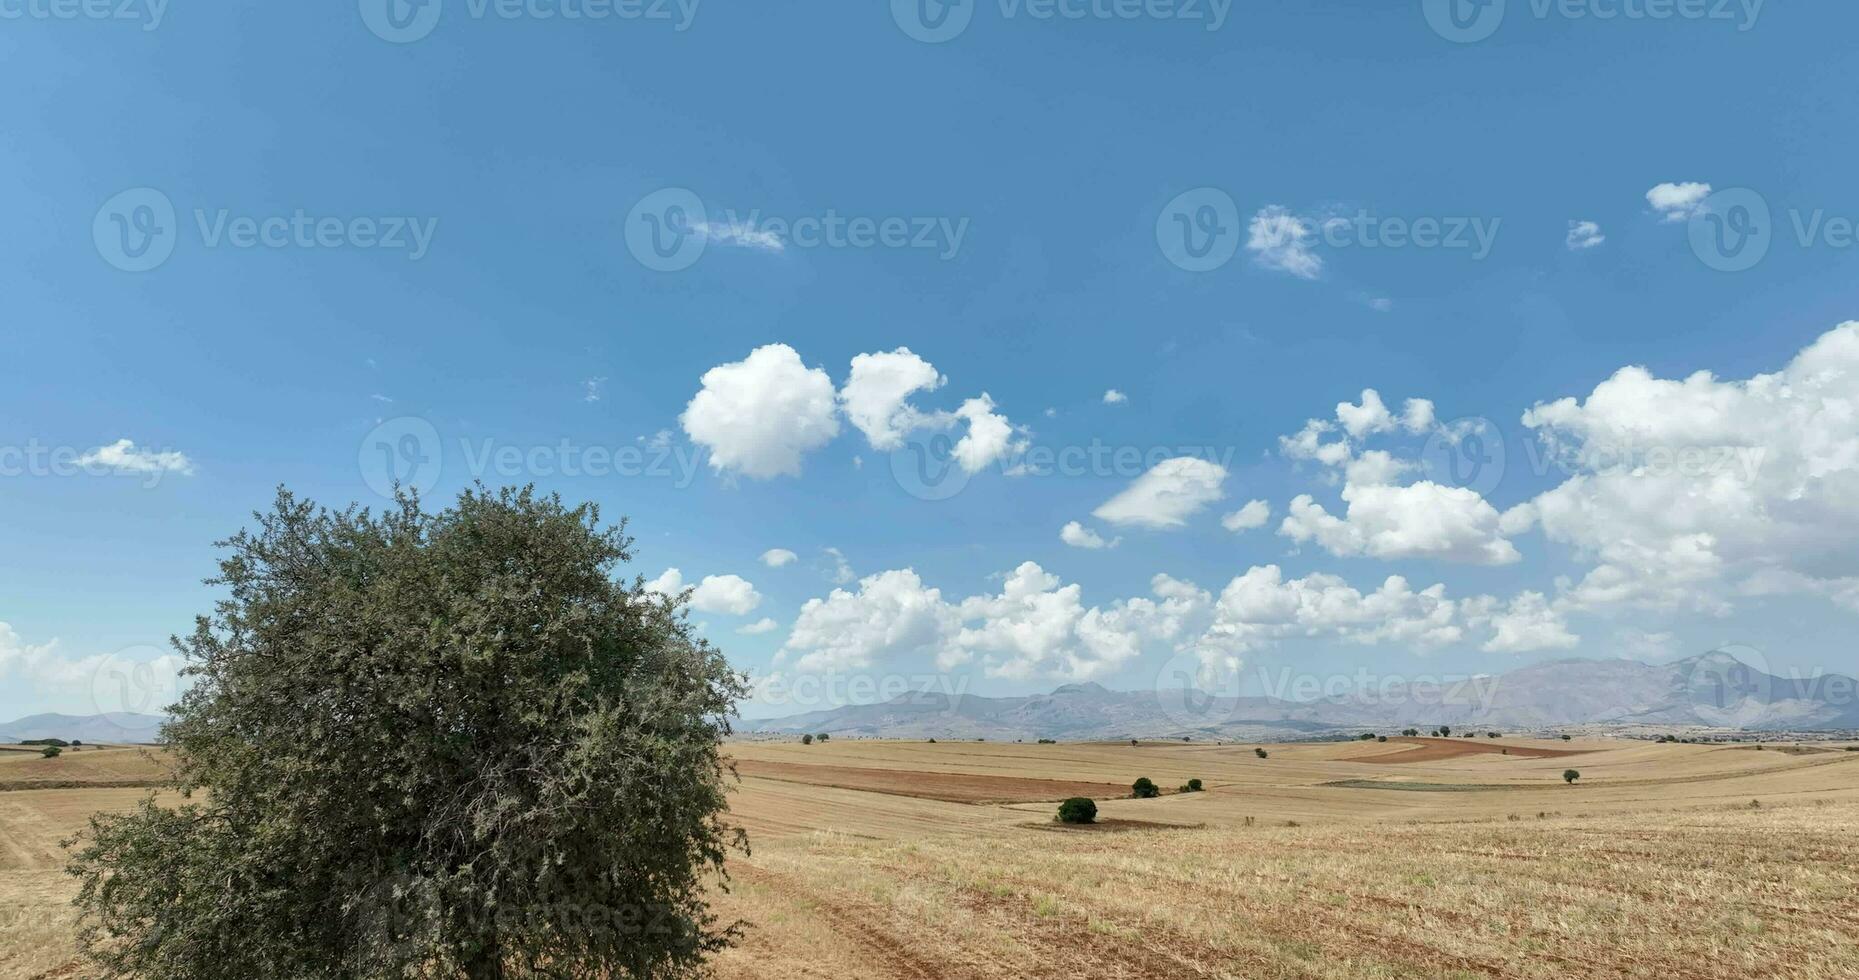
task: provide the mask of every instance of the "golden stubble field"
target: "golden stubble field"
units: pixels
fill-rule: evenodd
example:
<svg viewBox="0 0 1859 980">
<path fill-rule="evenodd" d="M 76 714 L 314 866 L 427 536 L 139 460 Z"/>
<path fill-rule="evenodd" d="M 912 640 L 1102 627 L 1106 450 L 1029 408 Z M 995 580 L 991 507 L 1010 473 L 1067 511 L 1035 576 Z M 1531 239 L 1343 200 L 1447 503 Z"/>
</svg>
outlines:
<svg viewBox="0 0 1859 980">
<path fill-rule="evenodd" d="M 733 798 L 734 818 L 751 832 L 752 853 L 732 860 L 730 890 L 715 894 L 720 913 L 748 924 L 744 942 L 716 963 L 725 979 L 1081 977 L 1396 978 L 1484 977 L 1859 978 L 1859 754 L 1836 746 L 1704 746 L 1601 739 L 1568 742 L 1481 738 L 1263 746 L 1168 743 L 1057 745 L 864 741 L 732 743 L 742 780 Z M 158 777 L 161 760 L 136 749 L 101 749 L 51 760 L 0 752 L 0 977 L 85 977 L 71 950 L 70 884 L 57 843 L 97 810 L 128 808 L 148 790 L 124 784 Z M 1067 829 L 1052 823 L 1053 800 L 1075 793 L 1099 797 L 1101 828 Z M 1112 799 L 1145 774 L 1170 794 L 1155 800 Z M 1190 777 L 1204 780 L 1204 793 L 1173 794 Z M 1577 786 L 1562 783 L 1565 768 L 1582 771 Z"/>
</svg>

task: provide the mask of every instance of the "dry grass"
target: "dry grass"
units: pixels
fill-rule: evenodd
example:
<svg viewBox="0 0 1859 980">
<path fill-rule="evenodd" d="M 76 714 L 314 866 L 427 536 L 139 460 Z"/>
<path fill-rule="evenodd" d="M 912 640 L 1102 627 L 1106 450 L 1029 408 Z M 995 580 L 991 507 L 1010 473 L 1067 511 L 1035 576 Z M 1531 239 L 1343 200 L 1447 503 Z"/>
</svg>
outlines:
<svg viewBox="0 0 1859 980">
<path fill-rule="evenodd" d="M 1794 753 L 1594 739 L 1569 742 L 1479 741 L 1511 748 L 1403 763 L 1385 756 L 1415 749 L 1396 742 L 1273 746 L 1262 761 L 1248 744 L 1054 745 L 902 742 L 744 743 L 730 747 L 745 773 L 732 810 L 752 834 L 754 854 L 733 861 L 734 890 L 717 896 L 721 913 L 753 924 L 746 941 L 717 964 L 724 978 L 998 978 L 1023 976 L 1321 978 L 1486 977 L 1859 978 L 1859 752 Z M 69 893 L 57 843 L 95 810 L 128 808 L 146 790 L 94 788 L 0 792 L 0 978 L 84 975 L 71 957 Z M 1118 833 L 1052 833 L 1050 803 L 987 804 L 972 800 L 1045 798 L 1054 780 L 1113 796 L 1142 774 L 1168 789 L 1197 776 L 1208 791 L 1147 800 L 1101 798 L 1100 814 Z M 157 773 L 159 764 L 101 751 L 57 771 L 28 759 L 4 764 L 5 777 L 107 781 Z M 1524 748 L 1582 751 L 1578 758 L 1528 758 Z M 1559 779 L 1571 764 L 1585 774 L 1574 788 Z M 1406 785 L 1408 792 L 1326 784 Z"/>
</svg>

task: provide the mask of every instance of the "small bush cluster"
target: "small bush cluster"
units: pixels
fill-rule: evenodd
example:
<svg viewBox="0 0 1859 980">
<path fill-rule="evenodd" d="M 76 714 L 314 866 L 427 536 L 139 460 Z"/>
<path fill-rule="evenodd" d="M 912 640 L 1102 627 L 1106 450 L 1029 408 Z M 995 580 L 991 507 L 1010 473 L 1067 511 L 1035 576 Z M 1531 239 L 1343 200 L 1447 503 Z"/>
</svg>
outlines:
<svg viewBox="0 0 1859 980">
<path fill-rule="evenodd" d="M 1203 789 L 1203 783 L 1201 779 L 1197 778 L 1191 778 L 1179 788 L 1179 792 L 1184 793 L 1190 793 L 1201 792 Z"/>
<path fill-rule="evenodd" d="M 1254 752 L 1257 757 L 1261 759 L 1265 759 L 1269 757 L 1269 753 L 1263 748 L 1255 748 Z"/>
<path fill-rule="evenodd" d="M 1057 744 L 1056 739 L 1042 738 L 1037 740 L 1037 744 Z"/>
<path fill-rule="evenodd" d="M 1160 794 L 1159 787 L 1147 776 L 1136 779 L 1132 786 L 1132 797 L 1138 799 L 1157 798 Z"/>
<path fill-rule="evenodd" d="M 1097 811 L 1096 805 L 1091 799 L 1082 797 L 1068 798 L 1060 804 L 1057 818 L 1060 822 L 1070 824 L 1090 824 L 1095 822 Z"/>
<path fill-rule="evenodd" d="M 59 756 L 63 750 L 59 745 L 45 745 L 42 750 L 42 757 L 47 758 L 53 758 Z"/>
</svg>

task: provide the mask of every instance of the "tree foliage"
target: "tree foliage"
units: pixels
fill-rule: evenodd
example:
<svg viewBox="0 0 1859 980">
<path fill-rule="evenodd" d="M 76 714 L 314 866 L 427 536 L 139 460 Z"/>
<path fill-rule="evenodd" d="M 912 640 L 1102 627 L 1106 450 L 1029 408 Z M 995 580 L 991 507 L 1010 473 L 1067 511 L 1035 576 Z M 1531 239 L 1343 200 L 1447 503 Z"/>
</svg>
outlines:
<svg viewBox="0 0 1859 980">
<path fill-rule="evenodd" d="M 594 506 L 566 508 L 558 498 L 477 488 L 437 515 L 409 495 L 384 512 L 321 510 L 280 490 L 274 509 L 227 541 L 216 580 L 227 594 L 179 645 L 195 679 L 165 731 L 188 803 L 97 818 L 74 845 L 83 949 L 111 976 L 159 979 L 396 977 L 660 977 L 690 975 L 737 934 L 708 911 L 703 891 L 744 836 L 724 822 L 727 769 L 718 747 L 744 683 L 680 615 L 679 603 L 613 577 L 630 555 L 623 525 L 603 528 Z"/>
<path fill-rule="evenodd" d="M 1075 797 L 1064 800 L 1059 807 L 1057 817 L 1060 822 L 1071 824 L 1094 824 L 1097 814 L 1097 807 L 1092 799 L 1081 797 Z"/>
</svg>

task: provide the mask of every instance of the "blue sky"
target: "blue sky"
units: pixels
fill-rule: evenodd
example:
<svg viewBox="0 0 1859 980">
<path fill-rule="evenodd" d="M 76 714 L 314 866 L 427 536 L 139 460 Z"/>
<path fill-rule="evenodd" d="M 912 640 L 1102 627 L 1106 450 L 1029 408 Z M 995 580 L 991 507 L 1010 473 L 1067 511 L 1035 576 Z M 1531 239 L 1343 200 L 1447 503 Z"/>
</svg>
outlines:
<svg viewBox="0 0 1859 980">
<path fill-rule="evenodd" d="M 1180 671 L 1451 674 L 1574 655 L 1666 658 L 1744 643 L 1777 669 L 1854 671 L 1850 634 L 1859 608 L 1858 327 L 1854 112 L 1855 12 L 1846 5 L 1498 3 L 1455 41 L 1420 2 L 1224 6 L 995 2 L 950 9 L 967 27 L 938 43 L 910 3 L 625 5 L 456 1 L 390 12 L 373 1 L 237 9 L 151 0 L 97 17 L 48 0 L 0 3 L 5 384 L 0 396 L 0 715 L 149 706 L 121 692 L 210 601 L 214 548 L 281 484 L 327 504 L 377 501 L 386 461 L 437 463 L 417 474 L 441 498 L 471 481 L 534 483 L 634 520 L 640 575 L 709 583 L 695 617 L 741 666 L 766 677 L 950 678 L 982 694 L 1034 691 L 1077 678 L 1140 689 Z M 1455 481 L 1450 454 L 1495 445 L 1505 461 Z M 1041 470 L 1097 446 L 1107 461 Z M 596 446 L 615 462 L 563 473 Z M 519 462 L 473 468 L 499 449 Z"/>
</svg>

